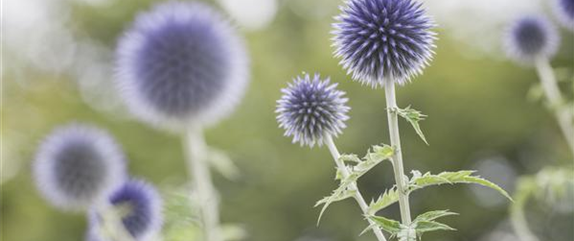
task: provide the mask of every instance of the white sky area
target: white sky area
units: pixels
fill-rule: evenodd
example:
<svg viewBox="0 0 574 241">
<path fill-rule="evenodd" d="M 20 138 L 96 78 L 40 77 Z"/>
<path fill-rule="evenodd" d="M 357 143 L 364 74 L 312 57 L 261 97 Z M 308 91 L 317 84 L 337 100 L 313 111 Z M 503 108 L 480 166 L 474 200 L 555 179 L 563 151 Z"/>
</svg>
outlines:
<svg viewBox="0 0 574 241">
<path fill-rule="evenodd" d="M 505 57 L 499 53 L 503 35 L 503 32 L 507 25 L 520 16 L 527 14 L 544 14 L 553 0 L 423 0 L 429 12 L 435 19 L 438 24 L 440 29 L 445 29 L 444 33 L 458 41 L 467 45 L 464 52 L 468 52 L 470 57 L 473 54 L 489 54 L 489 57 Z"/>
</svg>

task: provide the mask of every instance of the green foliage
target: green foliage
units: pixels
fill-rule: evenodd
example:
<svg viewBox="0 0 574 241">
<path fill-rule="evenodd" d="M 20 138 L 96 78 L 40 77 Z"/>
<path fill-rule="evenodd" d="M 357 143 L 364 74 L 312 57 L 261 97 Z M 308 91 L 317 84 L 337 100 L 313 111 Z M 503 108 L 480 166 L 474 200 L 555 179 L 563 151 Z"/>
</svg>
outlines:
<svg viewBox="0 0 574 241">
<path fill-rule="evenodd" d="M 339 187 L 333 191 L 331 195 L 323 198 L 316 203 L 314 207 L 322 206 L 317 223 L 318 225 L 322 216 L 327 208 L 334 202 L 340 201 L 354 196 L 357 194 L 356 181 L 366 173 L 382 161 L 390 159 L 394 153 L 394 149 L 387 145 L 378 146 L 374 145 L 368 152 L 362 160 L 358 158 L 358 156 L 354 154 L 347 154 L 343 155 L 338 159 L 343 163 L 350 163 L 355 165 L 348 166 L 344 166 L 345 170 L 337 170 L 336 180 L 340 180 Z M 343 175 L 343 173 L 348 173 L 347 175 Z"/>
<path fill-rule="evenodd" d="M 453 231 L 455 229 L 445 224 L 436 221 L 436 219 L 447 216 L 456 215 L 456 213 L 450 212 L 447 210 L 439 210 L 435 211 L 430 211 L 422 214 L 415 218 L 411 224 L 407 225 L 402 224 L 398 221 L 380 216 L 370 216 L 369 218 L 375 222 L 375 224 L 383 230 L 391 234 L 391 238 L 396 236 L 399 241 L 414 241 L 419 240 L 424 233 L 435 231 Z"/>
<path fill-rule="evenodd" d="M 162 235 L 166 241 L 180 241 L 199 240 L 201 230 L 199 224 L 200 223 L 196 206 L 185 188 L 172 188 L 163 192 L 162 195 L 164 199 L 164 223 Z"/>
<path fill-rule="evenodd" d="M 428 172 L 423 175 L 418 171 L 413 171 L 413 176 L 409 182 L 409 192 L 420 189 L 430 186 L 448 184 L 476 184 L 484 186 L 495 190 L 510 200 L 513 200 L 508 193 L 497 185 L 479 176 L 475 176 L 471 175 L 476 171 L 464 170 L 463 171 L 451 172 L 444 172 L 437 174 L 432 174 Z"/>
<path fill-rule="evenodd" d="M 394 109 L 395 112 L 409 122 L 415 130 L 416 132 L 419 136 L 425 143 L 425 144 L 429 145 L 420 127 L 419 122 L 423 120 L 428 116 L 423 114 L 420 111 L 413 109 L 409 106 L 405 108 L 404 109 L 398 108 Z"/>
<path fill-rule="evenodd" d="M 369 206 L 369 210 L 368 214 L 372 215 L 396 202 L 398 202 L 399 198 L 399 193 L 396 187 L 394 187 L 390 189 L 385 191 L 376 201 L 372 201 Z"/>
</svg>

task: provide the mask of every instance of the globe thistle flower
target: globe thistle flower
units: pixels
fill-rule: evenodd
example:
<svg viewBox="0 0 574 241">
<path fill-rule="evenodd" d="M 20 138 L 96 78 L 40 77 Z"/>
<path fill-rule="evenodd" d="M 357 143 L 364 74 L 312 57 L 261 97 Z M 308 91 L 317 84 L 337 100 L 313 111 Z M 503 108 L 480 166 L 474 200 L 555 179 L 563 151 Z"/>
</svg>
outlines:
<svg viewBox="0 0 574 241">
<path fill-rule="evenodd" d="M 574 0 L 555 0 L 554 3 L 554 11 L 557 16 L 558 19 L 564 26 L 572 31 L 574 31 Z"/>
<path fill-rule="evenodd" d="M 124 157 L 120 149 L 112 138 L 106 132 L 91 126 L 75 124 L 58 128 L 52 132 L 39 147 L 33 166 L 33 172 L 37 186 L 41 194 L 52 204 L 64 210 L 86 210 L 89 206 L 96 205 L 103 200 L 122 183 L 125 171 Z"/>
<path fill-rule="evenodd" d="M 125 228 L 135 240 L 149 240 L 159 233 L 163 222 L 162 209 L 162 202 L 159 195 L 153 186 L 141 180 L 131 180 L 124 183 L 124 185 L 114 192 L 109 198 L 110 203 L 121 215 L 121 219 Z M 91 213 L 89 220 L 90 225 L 86 239 L 90 241 L 103 241 L 108 239 L 104 237 L 97 231 L 100 227 L 102 219 L 94 209 Z"/>
<path fill-rule="evenodd" d="M 156 5 L 153 9 L 138 16 L 135 22 L 120 41 L 117 50 L 117 81 L 122 96 L 131 111 L 143 121 L 172 129 L 180 129 L 191 122 L 203 124 L 213 124 L 230 113 L 242 97 L 248 81 L 248 62 L 243 43 L 230 23 L 221 15 L 205 4 L 178 2 L 173 1 Z"/>
<path fill-rule="evenodd" d="M 334 19 L 338 20 L 333 25 L 335 56 L 341 59 L 340 63 L 355 80 L 373 87 L 383 86 L 385 81 L 394 81 L 400 84 L 408 82 L 412 76 L 419 74 L 427 66 L 433 55 L 434 43 L 436 34 L 429 30 L 436 25 L 426 14 L 421 3 L 411 0 L 348 0 L 346 6 L 341 8 L 342 13 Z"/>
<path fill-rule="evenodd" d="M 540 58 L 551 58 L 556 53 L 559 42 L 559 36 L 556 29 L 549 20 L 541 16 L 526 16 L 519 19 L 512 24 L 505 37 L 505 48 L 509 57 L 519 62 L 527 64 L 531 64 Z"/>
<path fill-rule="evenodd" d="M 289 84 L 287 88 L 282 89 L 283 96 L 277 102 L 277 119 L 281 128 L 285 129 L 285 136 L 293 136 L 293 143 L 298 142 L 302 145 L 307 145 L 311 147 L 315 144 L 322 145 L 324 140 L 328 136 L 337 136 L 346 126 L 344 122 L 350 118 L 346 114 L 350 109 L 345 103 L 349 100 L 343 97 L 345 93 L 336 89 L 337 84 L 330 84 L 329 78 L 322 80 L 318 74 L 311 78 L 307 73 L 303 77 L 299 76 L 294 79 L 294 82 Z"/>
</svg>

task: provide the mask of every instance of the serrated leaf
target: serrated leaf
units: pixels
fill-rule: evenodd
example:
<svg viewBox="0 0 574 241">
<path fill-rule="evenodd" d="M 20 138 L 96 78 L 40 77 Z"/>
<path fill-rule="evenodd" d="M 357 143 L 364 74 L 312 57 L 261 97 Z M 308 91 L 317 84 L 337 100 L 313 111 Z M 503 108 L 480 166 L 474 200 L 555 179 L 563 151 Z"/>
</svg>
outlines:
<svg viewBox="0 0 574 241">
<path fill-rule="evenodd" d="M 360 158 L 355 154 L 342 154 L 339 159 L 344 162 L 358 163 L 361 162 Z"/>
<path fill-rule="evenodd" d="M 421 139 L 425 142 L 425 144 L 429 145 L 420 127 L 419 122 L 423 120 L 428 116 L 421 113 L 421 112 L 411 108 L 410 106 L 409 106 L 404 109 L 398 108 L 396 108 L 396 110 L 397 114 L 407 120 L 412 126 Z"/>
<path fill-rule="evenodd" d="M 416 223 L 415 229 L 417 233 L 419 236 L 426 232 L 437 231 L 452 231 L 457 230 L 445 224 L 434 221 L 420 221 Z"/>
<path fill-rule="evenodd" d="M 417 216 L 413 222 L 429 221 L 433 221 L 438 218 L 447 216 L 458 215 L 457 213 L 451 212 L 447 210 L 437 210 L 433 211 L 430 211 Z"/>
<path fill-rule="evenodd" d="M 394 236 L 395 236 L 401 231 L 401 227 L 402 227 L 401 223 L 398 221 L 380 216 L 370 216 L 368 218 L 375 222 L 380 228 Z"/>
<path fill-rule="evenodd" d="M 354 196 L 356 192 L 355 190 L 350 190 L 345 187 L 341 186 L 334 191 L 333 191 L 332 195 L 325 197 L 317 202 L 314 207 L 317 207 L 323 205 L 322 209 L 321 209 L 317 222 L 318 226 L 322 217 L 322 216 L 328 207 L 334 202 L 340 201 Z"/>
<path fill-rule="evenodd" d="M 421 176 L 415 176 L 410 180 L 409 185 L 409 191 L 417 190 L 425 187 L 434 185 L 451 184 L 458 184 L 462 183 L 471 184 L 478 184 L 495 190 L 507 198 L 512 201 L 512 199 L 508 193 L 503 189 L 497 185 L 485 179 L 478 176 L 471 176 L 476 171 L 464 170 L 463 171 L 453 172 L 443 172 L 439 174 L 432 174 L 428 173 L 428 172 Z"/>
<path fill-rule="evenodd" d="M 399 200 L 399 193 L 395 186 L 394 187 L 390 189 L 385 191 L 376 201 L 371 201 L 370 206 L 369 204 L 368 214 L 374 215 L 374 214 L 383 209 L 391 205 Z"/>
</svg>

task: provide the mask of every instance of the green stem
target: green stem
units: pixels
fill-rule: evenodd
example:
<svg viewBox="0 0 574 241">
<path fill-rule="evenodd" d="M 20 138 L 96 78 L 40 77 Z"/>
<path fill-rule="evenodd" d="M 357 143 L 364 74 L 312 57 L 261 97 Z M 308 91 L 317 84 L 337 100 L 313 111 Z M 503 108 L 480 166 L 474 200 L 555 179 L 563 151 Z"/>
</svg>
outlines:
<svg viewBox="0 0 574 241">
<path fill-rule="evenodd" d="M 384 86 L 386 97 L 387 112 L 391 146 L 395 149 L 395 153 L 392 159 L 394 172 L 395 180 L 399 194 L 399 203 L 402 222 L 405 225 L 410 225 L 411 221 L 411 217 L 409 203 L 409 198 L 407 190 L 407 178 L 404 173 L 401 144 L 399 131 L 398 118 L 396 110 L 398 107 L 396 103 L 395 88 L 394 82 L 390 80 L 384 80 L 385 86 Z"/>
<path fill-rule="evenodd" d="M 528 223 L 524 212 L 524 208 L 529 198 L 532 194 L 536 185 L 534 180 L 530 177 L 524 177 L 519 179 L 517 186 L 517 190 L 515 196 L 515 201 L 512 205 L 510 209 L 510 217 L 511 223 L 514 229 L 520 240 L 525 241 L 539 241 L 539 239 L 533 234 L 528 226 Z"/>
<path fill-rule="evenodd" d="M 188 131 L 185 137 L 185 146 L 187 164 L 189 173 L 193 179 L 195 185 L 195 189 L 200 208 L 204 234 L 204 240 L 209 241 L 221 241 L 223 240 L 220 233 L 218 201 L 216 192 L 212 182 L 208 163 L 206 159 L 208 148 L 205 142 L 201 126 L 192 126 Z"/>
<path fill-rule="evenodd" d="M 134 241 L 134 238 L 125 227 L 122 221 L 120 213 L 113 205 L 108 204 L 104 204 L 97 209 L 97 213 L 101 218 L 101 227 L 98 231 L 102 237 L 104 237 L 114 241 Z"/>
<path fill-rule="evenodd" d="M 325 143 L 329 150 L 340 172 L 344 178 L 348 177 L 350 174 L 348 169 L 340 158 L 340 154 L 330 135 L 325 138 Z M 355 182 L 349 186 L 352 191 L 355 191 L 354 198 L 356 200 L 365 216 L 369 215 L 368 211 L 369 207 L 360 192 Z M 383 234 L 381 230 L 373 220 L 367 219 L 372 230 L 379 241 L 387 241 Z"/>
<path fill-rule="evenodd" d="M 536 63 L 536 69 L 538 74 L 547 100 L 554 113 L 560 127 L 565 137 L 573 156 L 574 156 L 574 132 L 573 113 L 568 107 L 564 105 L 564 100 L 559 89 L 554 73 L 548 59 L 546 58 L 539 58 Z"/>
</svg>

